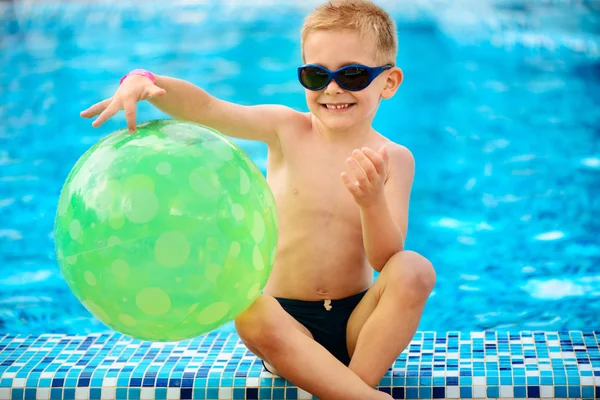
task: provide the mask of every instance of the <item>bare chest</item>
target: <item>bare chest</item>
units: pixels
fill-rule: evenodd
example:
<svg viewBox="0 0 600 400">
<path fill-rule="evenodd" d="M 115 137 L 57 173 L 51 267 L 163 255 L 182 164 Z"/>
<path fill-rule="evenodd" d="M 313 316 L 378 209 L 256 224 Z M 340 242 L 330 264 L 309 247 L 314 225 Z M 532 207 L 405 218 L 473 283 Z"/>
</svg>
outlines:
<svg viewBox="0 0 600 400">
<path fill-rule="evenodd" d="M 359 210 L 352 196 L 343 183 L 340 177 L 341 172 L 349 171 L 346 160 L 353 150 L 332 152 L 322 148 L 318 150 L 307 145 L 287 154 L 283 163 L 271 170 L 270 183 L 279 206 L 284 211 L 295 211 L 304 213 L 305 218 L 317 215 L 334 218 L 357 219 L 359 215 Z"/>
</svg>

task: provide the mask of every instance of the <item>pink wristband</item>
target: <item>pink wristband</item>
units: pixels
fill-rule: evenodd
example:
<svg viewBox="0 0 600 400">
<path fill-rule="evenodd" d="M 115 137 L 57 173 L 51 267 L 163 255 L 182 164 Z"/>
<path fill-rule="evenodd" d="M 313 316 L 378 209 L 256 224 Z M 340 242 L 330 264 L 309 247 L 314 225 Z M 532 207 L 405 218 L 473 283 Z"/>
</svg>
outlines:
<svg viewBox="0 0 600 400">
<path fill-rule="evenodd" d="M 130 76 L 135 75 L 139 75 L 144 76 L 148 78 L 152 81 L 153 84 L 156 84 L 156 79 L 154 75 L 150 72 L 146 70 L 142 69 L 134 69 L 122 77 L 119 84 L 122 84 L 125 79 Z"/>
</svg>

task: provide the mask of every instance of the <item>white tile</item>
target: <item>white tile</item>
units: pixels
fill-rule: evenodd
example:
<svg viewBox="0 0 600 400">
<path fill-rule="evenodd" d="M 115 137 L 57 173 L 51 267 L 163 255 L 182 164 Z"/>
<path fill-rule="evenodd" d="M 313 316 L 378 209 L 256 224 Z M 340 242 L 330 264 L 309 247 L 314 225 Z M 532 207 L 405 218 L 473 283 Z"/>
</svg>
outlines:
<svg viewBox="0 0 600 400">
<path fill-rule="evenodd" d="M 167 399 L 170 400 L 175 400 L 180 398 L 180 388 L 168 388 L 167 391 Z"/>
<path fill-rule="evenodd" d="M 89 399 L 90 395 L 89 391 L 89 387 L 78 387 L 77 389 L 76 387 L 75 396 L 76 400 L 84 400 Z"/>
<path fill-rule="evenodd" d="M 554 396 L 554 388 L 553 386 L 545 385 L 541 385 L 540 388 L 540 392 L 541 398 L 553 398 Z"/>
<path fill-rule="evenodd" d="M 232 399 L 232 388 L 219 388 L 218 399 Z"/>
<path fill-rule="evenodd" d="M 514 394 L 514 390 L 513 386 L 500 386 L 500 397 L 505 398 L 513 398 Z"/>
<path fill-rule="evenodd" d="M 26 379 L 24 378 L 14 378 L 12 382 L 12 387 L 15 388 L 24 388 L 26 383 Z"/>
<path fill-rule="evenodd" d="M 16 373 L 11 372 L 7 372 L 2 374 L 2 378 L 14 378 L 16 375 Z"/>
<path fill-rule="evenodd" d="M 117 378 L 113 377 L 109 378 L 104 378 L 103 381 L 102 386 L 105 387 L 116 387 L 117 383 Z"/>
<path fill-rule="evenodd" d="M 441 370 L 434 370 L 433 372 L 433 376 L 436 377 L 444 377 L 445 375 L 445 371 Z"/>
<path fill-rule="evenodd" d="M 311 394 L 307 392 L 302 389 L 298 389 L 298 400 L 312 400 L 312 398 L 313 398 Z"/>
<path fill-rule="evenodd" d="M 593 386 L 594 384 L 593 376 L 580 376 L 580 381 L 581 385 L 588 385 Z"/>
<path fill-rule="evenodd" d="M 259 385 L 259 378 L 250 377 L 246 379 L 246 386 L 249 387 L 258 387 Z"/>
<path fill-rule="evenodd" d="M 487 398 L 487 395 L 486 386 L 473 386 L 473 397 L 476 398 Z"/>
<path fill-rule="evenodd" d="M 50 396 L 50 389 L 48 388 L 37 388 L 36 395 L 36 399 L 39 400 L 48 400 Z"/>
<path fill-rule="evenodd" d="M 477 376 L 475 377 L 473 377 L 473 385 L 485 385 L 486 383 L 485 377 Z"/>
<path fill-rule="evenodd" d="M 446 396 L 447 398 L 451 398 L 458 399 L 459 397 L 459 390 L 458 386 L 447 386 L 446 389 Z"/>
<path fill-rule="evenodd" d="M 153 400 L 155 397 L 155 389 L 150 387 L 146 387 L 141 389 L 140 398 L 142 400 Z"/>
<path fill-rule="evenodd" d="M 0 388 L 0 399 L 9 399 L 10 397 L 10 389 L 8 388 Z"/>
<path fill-rule="evenodd" d="M 116 396 L 116 388 L 114 387 L 103 387 L 101 391 L 101 399 L 104 400 L 115 400 Z"/>
<path fill-rule="evenodd" d="M 458 377 L 459 375 L 459 371 L 447 371 L 446 374 L 446 376 Z"/>
<path fill-rule="evenodd" d="M 600 386 L 600 376 L 594 376 L 594 382 L 595 386 Z"/>
</svg>

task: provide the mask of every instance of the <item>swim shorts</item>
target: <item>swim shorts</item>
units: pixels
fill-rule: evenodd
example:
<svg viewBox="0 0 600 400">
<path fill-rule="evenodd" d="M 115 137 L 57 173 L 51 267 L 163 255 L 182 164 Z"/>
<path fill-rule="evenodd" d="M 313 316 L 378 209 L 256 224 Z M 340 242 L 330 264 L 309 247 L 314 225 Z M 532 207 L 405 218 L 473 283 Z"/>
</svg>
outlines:
<svg viewBox="0 0 600 400">
<path fill-rule="evenodd" d="M 306 301 L 281 298 L 276 298 L 284 310 L 310 331 L 315 341 L 319 343 L 346 366 L 350 364 L 350 358 L 347 347 L 346 338 L 346 329 L 348 321 L 353 311 L 367 291 L 365 291 L 346 298 L 336 300 L 314 301 Z M 267 369 L 263 361 L 263 366 Z"/>
</svg>

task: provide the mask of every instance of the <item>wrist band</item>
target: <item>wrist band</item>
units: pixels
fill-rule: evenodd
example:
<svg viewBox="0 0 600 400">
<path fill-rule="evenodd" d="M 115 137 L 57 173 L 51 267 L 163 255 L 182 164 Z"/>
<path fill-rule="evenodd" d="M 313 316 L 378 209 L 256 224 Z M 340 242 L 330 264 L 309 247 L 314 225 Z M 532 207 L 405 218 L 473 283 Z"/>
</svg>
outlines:
<svg viewBox="0 0 600 400">
<path fill-rule="evenodd" d="M 130 76 L 135 75 L 139 75 L 144 76 L 148 78 L 152 81 L 153 84 L 156 84 L 156 79 L 154 75 L 150 72 L 146 70 L 142 69 L 134 69 L 122 77 L 119 84 L 122 84 L 125 79 Z"/>
</svg>

